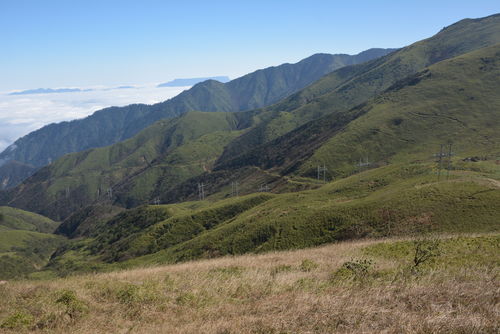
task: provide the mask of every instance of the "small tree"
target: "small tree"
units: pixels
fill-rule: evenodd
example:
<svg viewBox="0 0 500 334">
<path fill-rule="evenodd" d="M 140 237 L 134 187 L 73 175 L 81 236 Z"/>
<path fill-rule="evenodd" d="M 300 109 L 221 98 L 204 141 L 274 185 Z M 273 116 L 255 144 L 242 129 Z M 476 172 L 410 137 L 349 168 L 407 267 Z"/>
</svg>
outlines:
<svg viewBox="0 0 500 334">
<path fill-rule="evenodd" d="M 430 239 L 426 238 L 419 238 L 414 241 L 413 269 L 416 269 L 423 264 L 432 260 L 440 255 L 440 240 L 434 238 Z"/>
</svg>

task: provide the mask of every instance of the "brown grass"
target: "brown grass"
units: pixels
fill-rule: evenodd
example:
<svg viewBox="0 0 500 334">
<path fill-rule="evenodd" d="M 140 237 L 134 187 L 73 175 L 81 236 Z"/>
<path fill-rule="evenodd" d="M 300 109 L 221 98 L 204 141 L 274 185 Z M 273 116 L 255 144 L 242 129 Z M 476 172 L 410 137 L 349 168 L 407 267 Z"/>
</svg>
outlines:
<svg viewBox="0 0 500 334">
<path fill-rule="evenodd" d="M 389 260 L 385 258 L 374 258 L 375 265 L 366 276 L 340 276 L 342 264 L 354 258 L 363 258 L 362 249 L 379 241 L 360 241 L 335 244 L 317 248 L 294 251 L 233 257 L 110 273 L 72 277 L 50 281 L 18 281 L 0 285 L 0 323 L 6 333 L 38 332 L 59 333 L 312 333 L 498 333 L 500 285 L 498 279 L 498 258 L 494 262 L 497 266 L 488 266 L 471 263 L 451 267 L 430 266 L 426 269 L 415 273 L 405 270 L 406 260 Z"/>
</svg>

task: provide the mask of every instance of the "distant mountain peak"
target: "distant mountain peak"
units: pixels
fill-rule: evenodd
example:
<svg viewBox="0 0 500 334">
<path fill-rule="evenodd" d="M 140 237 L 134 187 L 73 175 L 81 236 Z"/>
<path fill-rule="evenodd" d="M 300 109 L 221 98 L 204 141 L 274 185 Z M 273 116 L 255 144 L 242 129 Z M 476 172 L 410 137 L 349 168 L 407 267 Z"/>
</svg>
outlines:
<svg viewBox="0 0 500 334">
<path fill-rule="evenodd" d="M 190 78 L 178 78 L 168 82 L 160 84 L 156 87 L 173 87 L 192 86 L 198 83 L 208 80 L 214 80 L 223 83 L 230 81 L 230 78 L 226 76 L 216 76 L 212 77 L 208 77 Z"/>
<path fill-rule="evenodd" d="M 78 92 L 91 91 L 92 89 L 69 88 L 59 88 L 55 89 L 49 88 L 40 88 L 36 89 L 33 89 L 21 91 L 13 92 L 8 95 L 23 95 L 40 94 L 61 93 Z"/>
</svg>

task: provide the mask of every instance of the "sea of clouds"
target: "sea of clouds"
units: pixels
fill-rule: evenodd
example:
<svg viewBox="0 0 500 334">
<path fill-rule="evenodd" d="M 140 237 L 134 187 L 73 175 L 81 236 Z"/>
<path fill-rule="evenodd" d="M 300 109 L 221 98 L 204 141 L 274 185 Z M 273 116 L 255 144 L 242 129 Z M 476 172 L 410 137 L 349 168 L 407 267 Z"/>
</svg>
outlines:
<svg viewBox="0 0 500 334">
<path fill-rule="evenodd" d="M 111 106 L 122 106 L 135 103 L 151 104 L 163 101 L 173 97 L 189 87 L 158 87 L 154 84 L 124 88 L 116 87 L 85 87 L 75 92 L 12 95 L 11 92 L 0 92 L 0 152 L 19 138 L 50 123 L 72 120 L 85 117 L 100 109 Z"/>
</svg>

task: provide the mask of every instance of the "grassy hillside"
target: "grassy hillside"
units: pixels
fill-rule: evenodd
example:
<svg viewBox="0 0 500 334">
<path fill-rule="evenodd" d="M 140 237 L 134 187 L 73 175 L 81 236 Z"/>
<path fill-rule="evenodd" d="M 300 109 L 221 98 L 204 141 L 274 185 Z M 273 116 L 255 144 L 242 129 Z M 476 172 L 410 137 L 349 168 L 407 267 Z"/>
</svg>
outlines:
<svg viewBox="0 0 500 334">
<path fill-rule="evenodd" d="M 463 158 L 474 155 L 496 159 L 500 157 L 500 98 L 496 89 L 500 84 L 500 44 L 439 63 L 393 86 L 383 94 L 361 108 L 363 115 L 347 125 L 341 133 L 336 134 L 318 149 L 308 161 L 300 167 L 299 173 L 311 174 L 318 163 L 324 163 L 336 173 L 349 172 L 355 168 L 354 162 L 364 157 L 375 163 L 384 162 L 398 162 L 412 160 L 425 160 L 437 153 L 441 144 L 453 144 L 452 149 L 454 154 Z"/>
<path fill-rule="evenodd" d="M 39 269 L 48 263 L 49 257 L 53 254 L 55 250 L 63 244 L 64 238 L 50 234 L 56 229 L 59 224 L 45 217 L 29 212 L 18 209 L 7 207 L 0 207 L 0 279 L 21 278 Z"/>
<path fill-rule="evenodd" d="M 172 263 L 203 258 L 310 247 L 332 242 L 370 237 L 402 236 L 432 232 L 445 233 L 497 232 L 500 228 L 500 213 L 496 205 L 500 200 L 500 167 L 492 162 L 483 161 L 479 163 L 465 162 L 437 183 L 436 163 L 396 164 L 369 170 L 325 185 L 317 189 L 291 193 L 278 194 L 262 193 L 212 201 L 188 202 L 177 204 L 143 207 L 125 211 L 109 220 L 93 225 L 86 235 L 90 238 L 75 241 L 58 251 L 44 271 L 65 275 L 75 272 L 106 270 L 150 264 Z"/>
<path fill-rule="evenodd" d="M 426 165 L 400 166 L 395 165 L 365 172 L 327 185 L 316 190 L 278 195 L 262 204 L 242 213 L 233 219 L 219 224 L 216 228 L 177 245 L 173 245 L 155 254 L 134 260 L 132 264 L 174 262 L 224 255 L 308 247 L 335 241 L 365 237 L 380 237 L 394 235 L 406 235 L 417 232 L 433 231 L 440 232 L 462 232 L 497 231 L 500 227 L 500 213 L 495 205 L 500 201 L 500 190 L 498 181 L 491 181 L 472 172 L 453 173 L 453 180 L 436 182 L 436 176 L 431 167 Z"/>
<path fill-rule="evenodd" d="M 233 169 L 251 165 L 266 169 L 278 170 L 282 174 L 298 174 L 303 176 L 316 177 L 318 165 L 327 166 L 329 179 L 343 177 L 359 170 L 359 160 L 369 160 L 373 167 L 393 163 L 433 160 L 441 145 L 453 144 L 454 161 L 477 155 L 495 160 L 500 152 L 499 142 L 500 116 L 495 110 L 500 109 L 500 101 L 495 89 L 500 83 L 500 45 L 495 45 L 438 63 L 393 85 L 382 94 L 348 111 L 335 113 L 308 123 L 281 137 L 220 165 L 215 169 Z"/>
<path fill-rule="evenodd" d="M 380 58 L 358 65 L 345 67 L 325 76 L 313 84 L 282 101 L 266 109 L 265 114 L 258 115 L 263 121 L 253 129 L 231 143 L 225 151 L 218 164 L 223 167 L 244 152 L 270 141 L 310 121 L 325 115 L 343 112 L 363 103 L 381 93 L 399 81 L 418 72 L 431 65 L 484 47 L 500 43 L 500 15 L 494 15 L 484 18 L 472 20 L 468 19 L 460 21 L 444 29 L 433 37 L 420 41 Z"/>
<path fill-rule="evenodd" d="M 0 286 L 0 328 L 5 333 L 33 332 L 70 333 L 97 333 L 126 331 L 132 333 L 156 332 L 167 333 L 334 333 L 388 332 L 393 333 L 494 333 L 498 331 L 497 310 L 498 293 L 496 285 L 500 239 L 498 234 L 455 237 L 416 239 L 391 239 L 383 241 L 363 241 L 339 243 L 323 247 L 290 252 L 278 252 L 262 255 L 230 257 L 166 266 L 35 282 L 31 281 L 9 282 Z"/>
<path fill-rule="evenodd" d="M 41 170 L 22 185 L 2 194 L 10 198 L 10 205 L 26 208 L 57 219 L 64 219 L 74 212 L 91 204 L 100 203 L 116 204 L 121 206 L 130 207 L 149 202 L 155 192 L 166 191 L 181 182 L 206 171 L 220 154 L 227 143 L 239 133 L 239 127 L 247 122 L 252 113 L 214 113 L 189 112 L 178 118 L 158 122 L 130 139 L 110 146 L 67 155 Z"/>
<path fill-rule="evenodd" d="M 102 204 L 98 203 L 98 204 L 88 206 L 76 211 L 62 222 L 55 231 L 55 234 L 63 235 L 72 238 L 87 236 L 94 230 L 94 227 L 102 221 L 107 221 L 125 209 L 107 204 Z"/>
<path fill-rule="evenodd" d="M 475 54 L 456 63 L 438 64 L 425 72 L 414 73 L 430 64 L 500 41 L 500 15 L 480 19 L 462 21 L 445 29 L 433 37 L 372 61 L 336 71 L 297 94 L 265 110 L 240 113 L 209 113 L 191 112 L 173 120 L 157 122 L 131 139 L 106 147 L 68 155 L 42 170 L 20 186 L 8 192 L 0 192 L 0 202 L 41 213 L 55 219 L 62 220 L 88 205 L 100 202 L 129 208 L 152 202 L 158 198 L 163 202 L 178 202 L 185 199 L 192 200 L 197 194 L 197 183 L 207 183 L 203 179 L 216 179 L 210 185 L 212 192 L 226 189 L 229 179 L 243 183 L 242 179 L 234 179 L 234 174 L 246 177 L 247 173 L 238 169 L 256 166 L 274 175 L 277 169 L 281 175 L 297 174 L 312 177 L 318 164 L 327 164 L 331 177 L 346 176 L 353 172 L 355 161 L 367 157 L 380 163 L 387 163 L 393 155 L 400 154 L 399 163 L 412 151 L 425 147 L 427 156 L 438 148 L 426 144 L 438 143 L 420 135 L 430 134 L 444 139 L 443 131 L 448 131 L 446 122 L 448 114 L 434 116 L 444 118 L 429 131 L 425 114 L 414 122 L 404 121 L 405 107 L 411 113 L 424 113 L 433 108 L 437 111 L 446 106 L 448 113 L 466 113 L 474 119 L 489 104 L 495 105 L 496 66 L 494 61 L 485 71 L 477 67 L 483 54 Z M 483 122 L 475 122 L 473 130 L 454 131 L 453 135 L 463 138 L 476 130 L 473 140 L 484 140 L 480 135 L 483 127 L 488 127 L 486 136 L 494 138 L 497 120 L 494 113 L 489 113 Z M 402 143 L 394 144 L 392 140 L 408 127 L 412 129 L 414 139 L 399 138 Z M 389 88 L 392 90 L 363 105 L 348 109 Z M 281 190 L 304 189 L 302 185 L 281 180 L 291 186 L 284 186 Z M 490 145 L 480 144 L 479 153 L 494 146 L 495 140 L 490 140 Z M 366 140 L 374 136 L 381 138 L 376 144 L 365 145 Z M 414 94 L 423 108 L 429 107 L 424 111 L 407 96 Z M 383 103 L 387 112 L 379 113 L 374 106 Z M 475 80 L 487 81 L 481 89 L 475 86 Z M 384 133 L 386 127 L 397 128 L 395 133 Z M 254 175 L 246 179 L 257 181 L 265 177 Z M 458 87 L 457 80 L 466 80 L 465 84 Z M 357 133 L 362 122 L 364 126 L 363 133 Z M 492 54 L 484 55 L 494 60 L 496 56 Z M 447 96 L 446 103 L 441 100 L 443 95 Z M 255 183 L 247 189 L 259 187 Z M 222 173 L 211 174 L 212 169 Z M 433 70 L 436 76 L 430 78 Z M 453 139 L 451 135 L 443 140 Z M 223 84 L 212 82 L 215 86 Z"/>
<path fill-rule="evenodd" d="M 29 212 L 22 210 L 10 207 L 4 207 L 0 207 L 0 226 L 10 229 L 19 230 L 23 230 L 39 232 L 44 233 L 52 233 L 58 227 L 59 223 L 55 222 L 48 218 L 35 213 Z"/>
<path fill-rule="evenodd" d="M 328 73 L 340 67 L 366 61 L 390 53 L 392 49 L 371 49 L 354 56 L 321 54 L 314 55 L 295 64 L 286 64 L 257 71 L 223 84 L 217 81 L 209 80 L 198 84 L 169 100 L 152 105 L 136 104 L 123 107 L 112 107 L 97 111 L 92 115 L 83 119 L 48 125 L 21 138 L 0 154 L 0 166 L 9 161 L 30 165 L 36 168 L 44 166 L 67 153 L 84 151 L 93 148 L 106 146 L 130 138 L 157 121 L 163 119 L 176 117 L 190 111 L 205 111 L 234 112 L 267 106 L 303 88 Z M 32 174 L 34 169 L 15 170 L 3 167 L 0 171 L 0 184 L 10 187 L 17 184 Z"/>
</svg>

